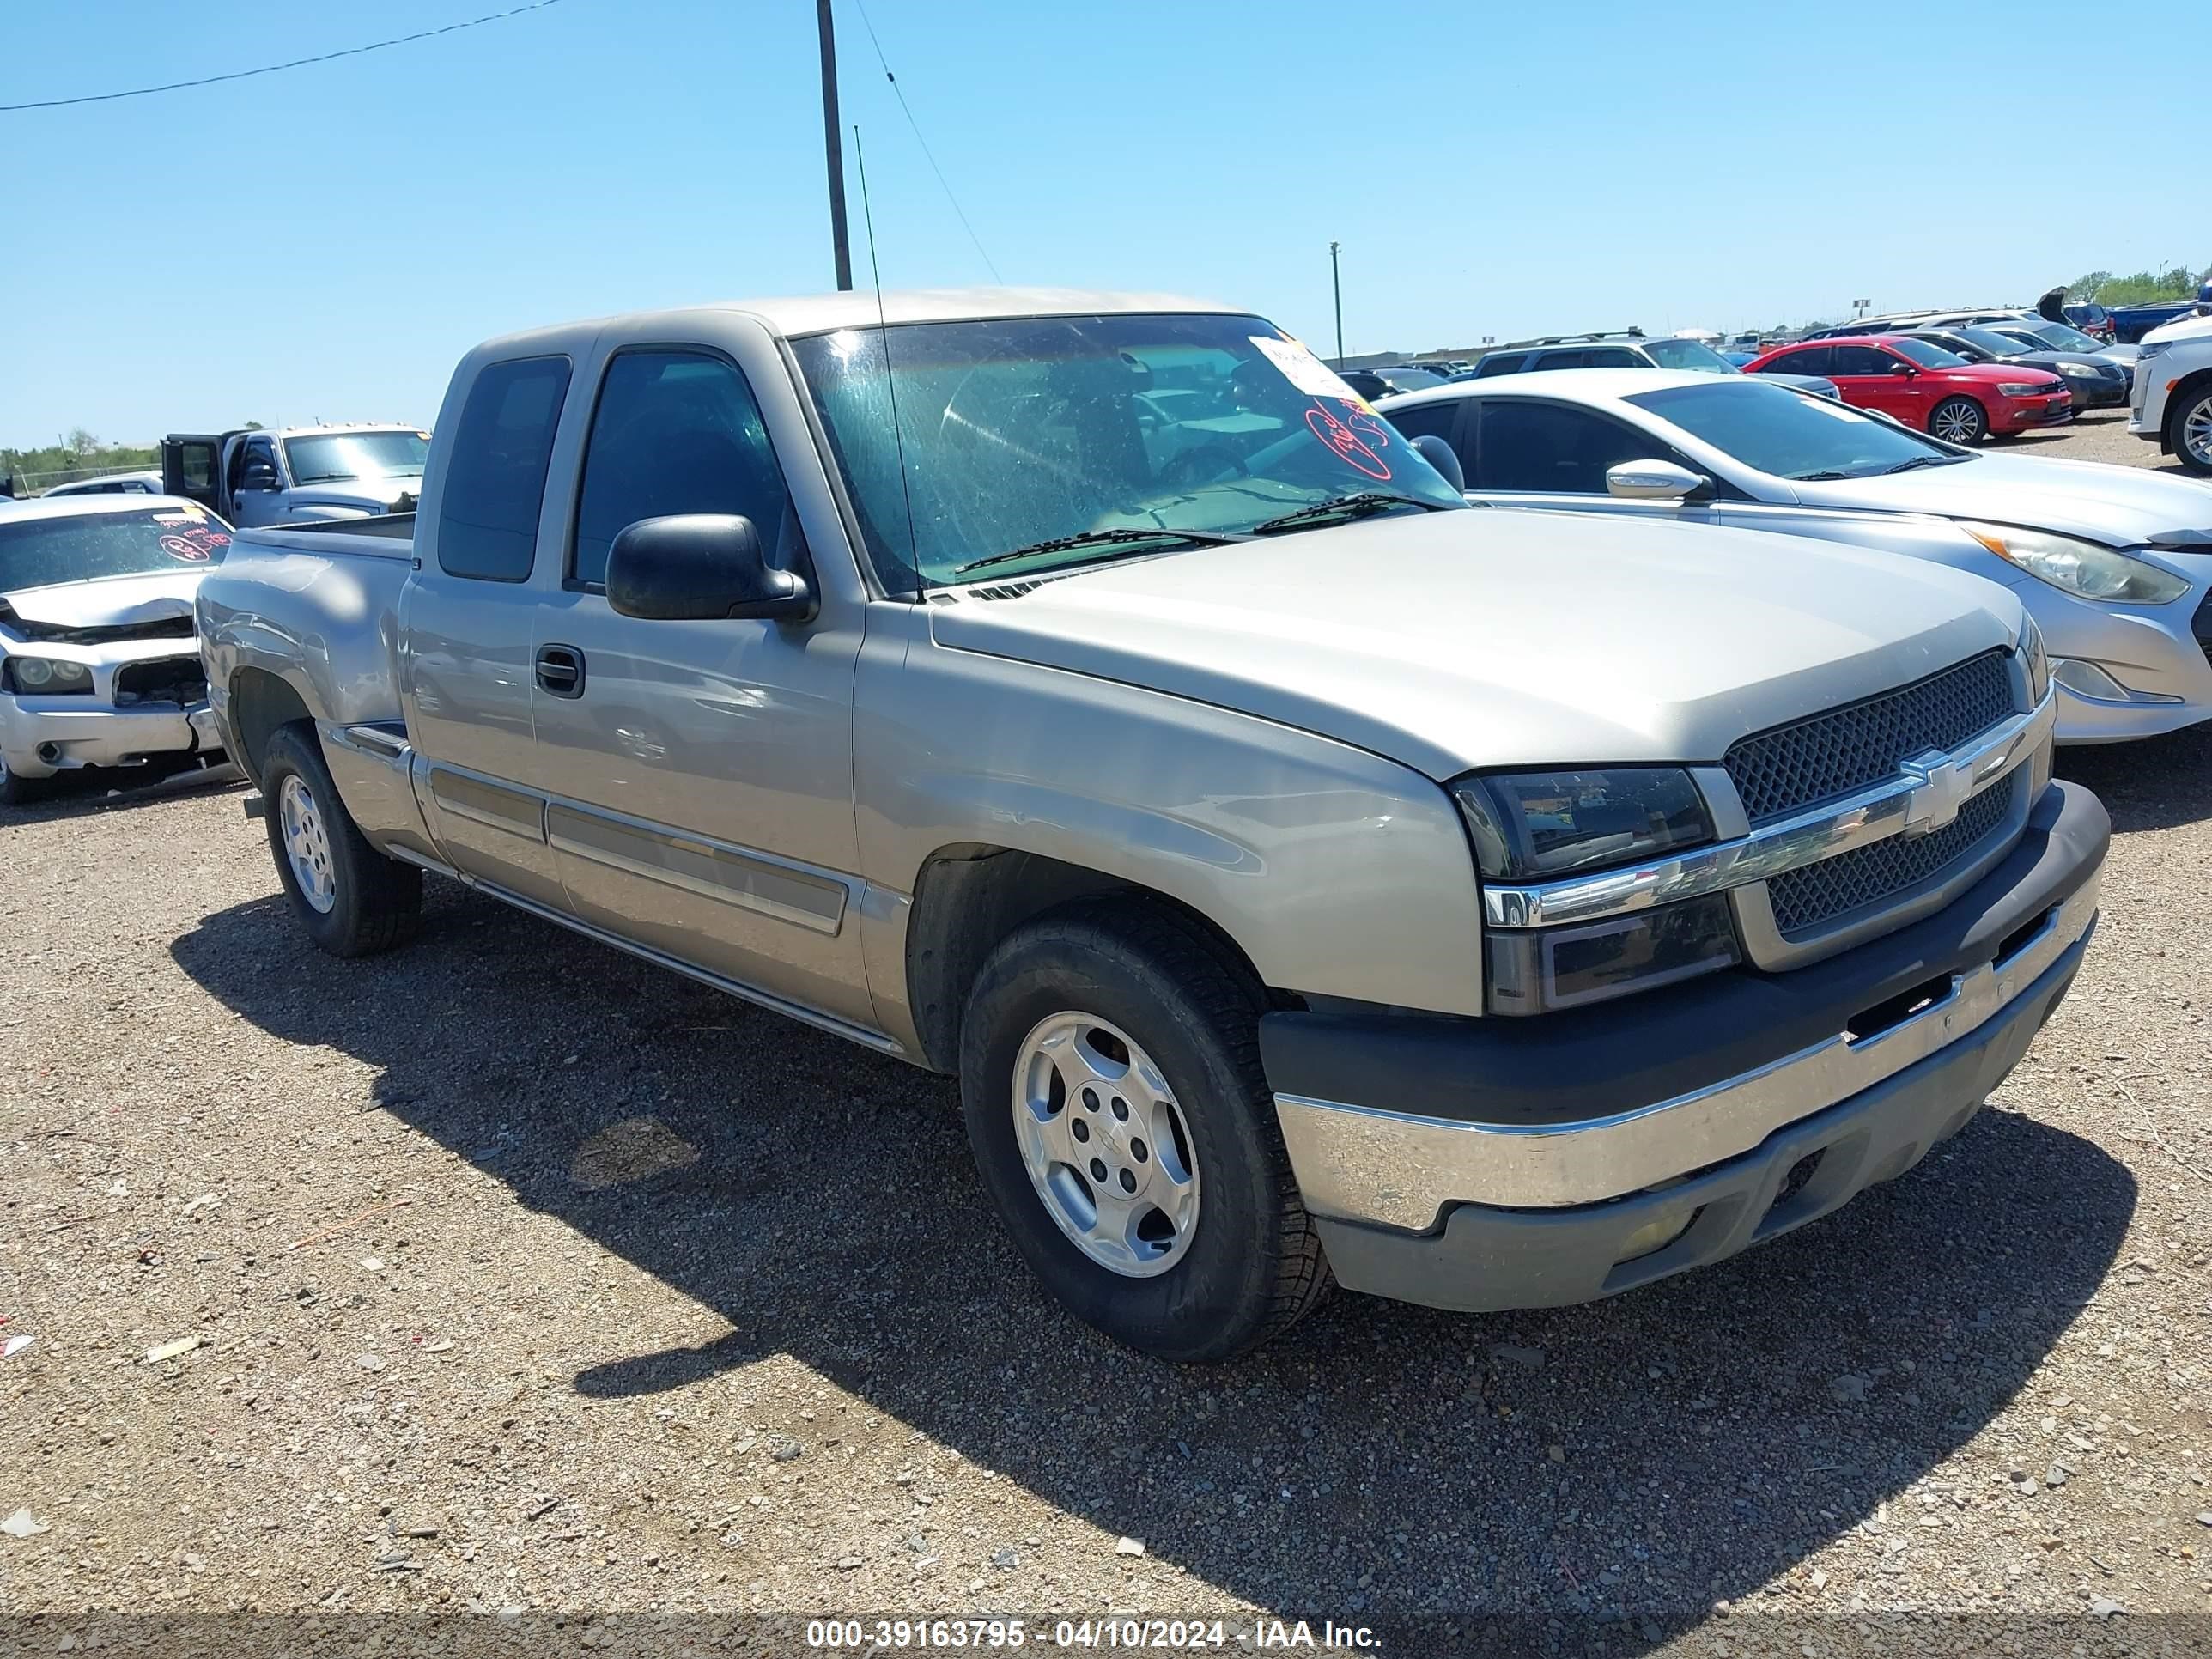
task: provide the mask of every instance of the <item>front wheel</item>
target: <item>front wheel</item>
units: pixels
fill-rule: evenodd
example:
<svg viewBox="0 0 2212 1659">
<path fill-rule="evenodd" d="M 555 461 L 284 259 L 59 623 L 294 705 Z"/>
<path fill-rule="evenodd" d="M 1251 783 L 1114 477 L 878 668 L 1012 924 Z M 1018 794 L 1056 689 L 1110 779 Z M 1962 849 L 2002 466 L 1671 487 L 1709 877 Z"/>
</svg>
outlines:
<svg viewBox="0 0 2212 1659">
<path fill-rule="evenodd" d="M 26 805 L 45 799 L 52 790 L 52 780 L 48 778 L 34 778 L 25 776 L 7 765 L 4 756 L 0 756 L 0 805 L 13 806 Z"/>
<path fill-rule="evenodd" d="M 2200 476 L 2212 475 L 2212 385 L 2197 389 L 2172 415 L 2173 450 L 2184 469 Z"/>
<path fill-rule="evenodd" d="M 1987 434 L 1988 424 L 1984 410 L 1975 400 L 1963 397 L 1952 398 L 1938 405 L 1929 416 L 1929 434 L 1944 441 L 1967 447 L 1978 444 Z"/>
<path fill-rule="evenodd" d="M 1073 907 L 1028 925 L 1003 942 L 983 966 L 969 999 L 963 1028 L 961 1086 L 968 1136 L 985 1184 L 1020 1253 L 1049 1291 L 1078 1316 L 1121 1342 L 1163 1359 L 1194 1363 L 1229 1358 L 1279 1334 L 1317 1300 L 1329 1282 L 1317 1236 L 1298 1197 L 1257 1052 L 1257 1024 L 1265 998 L 1248 971 L 1195 925 L 1163 906 L 1096 903 Z"/>
<path fill-rule="evenodd" d="M 335 957 L 353 957 L 387 950 L 412 936 L 418 923 L 422 897 L 422 870 L 383 856 L 369 845 L 347 811 L 310 728 L 295 725 L 279 728 L 262 756 L 261 779 L 267 803 L 266 821 L 271 849 L 283 890 L 315 945 Z"/>
</svg>

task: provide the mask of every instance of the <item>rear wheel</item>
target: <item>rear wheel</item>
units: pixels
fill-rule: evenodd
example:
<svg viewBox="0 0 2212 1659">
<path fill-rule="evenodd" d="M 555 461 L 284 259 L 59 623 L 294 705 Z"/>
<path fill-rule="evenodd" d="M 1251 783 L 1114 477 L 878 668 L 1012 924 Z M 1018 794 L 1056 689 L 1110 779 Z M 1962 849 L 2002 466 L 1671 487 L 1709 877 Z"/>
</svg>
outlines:
<svg viewBox="0 0 2212 1659">
<path fill-rule="evenodd" d="M 1076 906 L 1022 927 L 992 953 L 971 992 L 963 1023 L 961 1086 L 969 1139 L 985 1183 L 1019 1252 L 1048 1289 L 1074 1314 L 1119 1341 L 1159 1358 L 1184 1363 L 1225 1359 L 1279 1335 L 1317 1300 L 1329 1282 L 1317 1237 L 1297 1194 L 1257 1053 L 1257 1023 L 1265 999 L 1249 973 L 1193 923 L 1164 907 L 1125 903 Z"/>
<path fill-rule="evenodd" d="M 1930 434 L 1943 441 L 1962 446 L 1978 445 L 1987 434 L 1988 423 L 1984 408 L 1971 398 L 1961 397 L 1949 399 L 1938 405 L 1930 414 L 1929 428 Z"/>
<path fill-rule="evenodd" d="M 385 951 L 411 937 L 420 919 L 422 870 L 385 857 L 368 844 L 347 811 L 310 728 L 293 724 L 277 729 L 264 752 L 259 773 L 268 805 L 265 817 L 273 856 L 283 889 L 314 943 L 335 957 L 353 957 Z"/>
<path fill-rule="evenodd" d="M 2172 416 L 2174 452 L 2185 469 L 2199 475 L 2212 475 L 2212 384 L 2191 391 Z"/>
</svg>

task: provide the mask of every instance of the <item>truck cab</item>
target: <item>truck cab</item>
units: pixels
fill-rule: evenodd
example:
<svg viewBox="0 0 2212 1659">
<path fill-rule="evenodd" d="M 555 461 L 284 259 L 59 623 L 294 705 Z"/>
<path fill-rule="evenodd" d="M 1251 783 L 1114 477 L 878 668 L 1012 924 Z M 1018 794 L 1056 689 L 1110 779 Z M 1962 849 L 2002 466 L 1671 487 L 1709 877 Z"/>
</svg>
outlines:
<svg viewBox="0 0 2212 1659">
<path fill-rule="evenodd" d="M 428 430 L 409 426 L 357 424 L 167 435 L 161 443 L 163 493 L 197 501 L 239 526 L 251 526 L 367 517 L 412 509 L 420 488 L 431 438 Z"/>
<path fill-rule="evenodd" d="M 418 514 L 246 530 L 195 603 L 217 720 L 260 793 L 277 879 L 308 938 L 338 957 L 391 948 L 414 929 L 426 871 L 884 1054 L 955 1076 L 982 1188 L 1039 1281 L 1100 1330 L 1161 1358 L 1219 1360 L 1284 1331 L 1330 1285 L 1467 1311 L 1581 1302 L 1715 1261 L 1827 1213 L 1963 1127 L 2057 1004 L 2087 946 L 2109 825 L 2094 796 L 2050 775 L 2055 701 L 2041 639 L 2010 590 L 1932 562 L 1718 529 L 1470 507 L 1441 439 L 1398 434 L 1307 348 L 1261 317 L 1170 296 L 1016 289 L 769 300 L 580 322 L 489 341 L 459 365 L 441 416 Z"/>
</svg>

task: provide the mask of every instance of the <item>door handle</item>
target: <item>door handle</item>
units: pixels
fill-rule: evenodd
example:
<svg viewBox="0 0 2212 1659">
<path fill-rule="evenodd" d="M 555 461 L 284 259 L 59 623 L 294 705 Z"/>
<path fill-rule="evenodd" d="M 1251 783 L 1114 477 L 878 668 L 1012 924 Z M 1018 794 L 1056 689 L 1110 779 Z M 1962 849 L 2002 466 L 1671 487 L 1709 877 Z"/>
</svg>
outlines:
<svg viewBox="0 0 2212 1659">
<path fill-rule="evenodd" d="M 586 684 L 586 665 L 583 653 L 574 647 L 561 644 L 548 644 L 539 647 L 535 653 L 534 668 L 537 685 L 550 695 L 572 700 L 581 696 Z"/>
</svg>

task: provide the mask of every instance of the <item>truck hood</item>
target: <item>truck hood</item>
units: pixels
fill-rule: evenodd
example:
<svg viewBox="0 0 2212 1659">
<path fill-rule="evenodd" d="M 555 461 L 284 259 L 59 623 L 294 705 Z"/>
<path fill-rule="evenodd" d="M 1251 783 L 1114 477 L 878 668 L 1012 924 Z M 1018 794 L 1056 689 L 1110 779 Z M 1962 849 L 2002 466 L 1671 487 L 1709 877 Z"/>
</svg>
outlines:
<svg viewBox="0 0 2212 1659">
<path fill-rule="evenodd" d="M 0 624 L 29 639 L 62 639 L 76 633 L 136 629 L 192 617 L 193 600 L 204 572 L 201 568 L 38 586 L 0 594 Z"/>
<path fill-rule="evenodd" d="M 326 507 L 352 508 L 379 514 L 393 511 L 404 497 L 418 497 L 424 481 L 419 477 L 410 478 L 334 480 L 327 483 L 293 488 L 286 500 L 294 512 L 303 507 Z"/>
<path fill-rule="evenodd" d="M 1475 510 L 1388 517 L 1241 544 L 1141 559 L 1042 581 L 1015 580 L 954 591 L 930 608 L 938 644 L 1150 688 L 1304 729 L 1389 757 L 1440 781 L 1476 767 L 1716 761 L 1738 737 L 1919 678 L 2015 637 L 2022 611 L 2008 591 L 1946 567 L 1830 544 L 1792 544 L 1781 557 L 1775 538 L 1750 532 L 1563 514 Z"/>
<path fill-rule="evenodd" d="M 1911 511 L 2057 531 L 2118 546 L 2135 546 L 2176 532 L 2212 533 L 2212 492 L 2195 480 L 2135 466 L 1982 453 L 1966 463 L 1884 477 L 1795 484 L 1802 499 L 1814 504 Z"/>
<path fill-rule="evenodd" d="M 2163 325 L 2145 333 L 2142 343 L 2146 344 L 2172 343 L 2212 338 L 2212 315 L 2185 317 Z"/>
</svg>

